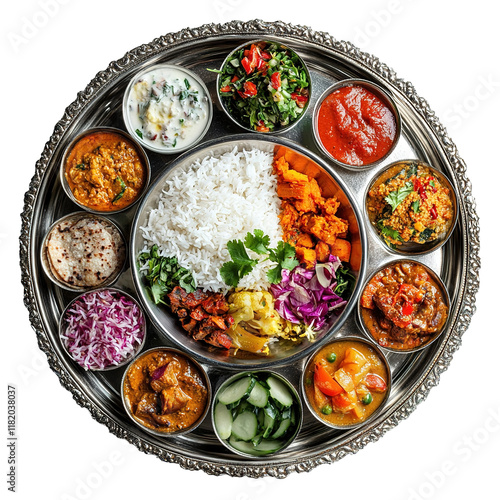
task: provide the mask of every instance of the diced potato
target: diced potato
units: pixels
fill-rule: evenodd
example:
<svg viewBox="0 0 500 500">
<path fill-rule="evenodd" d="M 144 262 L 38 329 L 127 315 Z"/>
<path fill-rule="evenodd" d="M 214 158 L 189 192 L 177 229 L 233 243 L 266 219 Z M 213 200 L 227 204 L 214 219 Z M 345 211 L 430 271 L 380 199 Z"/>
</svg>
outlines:
<svg viewBox="0 0 500 500">
<path fill-rule="evenodd" d="M 320 240 L 330 245 L 334 243 L 336 239 L 336 233 L 334 229 L 329 225 L 324 217 L 315 215 L 309 218 L 306 230 L 315 236 Z"/>
<path fill-rule="evenodd" d="M 337 238 L 333 244 L 330 244 L 330 250 L 332 254 L 338 256 L 339 259 L 344 262 L 349 262 L 350 258 L 351 250 L 351 245 L 349 241 L 343 239 Z"/>
<path fill-rule="evenodd" d="M 308 184 L 300 183 L 296 182 L 292 183 L 278 182 L 277 189 L 277 193 L 280 198 L 284 198 L 286 199 L 290 198 L 295 199 L 304 199 L 308 197 L 310 192 L 308 188 Z"/>
<path fill-rule="evenodd" d="M 307 268 L 311 268 L 315 266 L 316 260 L 316 253 L 314 249 L 306 248 L 307 247 L 296 246 L 295 251 L 296 249 L 296 254 L 300 262 L 304 263 Z"/>
<path fill-rule="evenodd" d="M 339 385 L 348 393 L 354 390 L 354 384 L 353 379 L 350 373 L 343 368 L 339 368 L 334 374 L 334 378 Z"/>
<path fill-rule="evenodd" d="M 313 248 L 315 245 L 310 235 L 306 233 L 301 233 L 297 239 L 296 244 L 298 246 L 302 246 L 308 248 Z"/>
<path fill-rule="evenodd" d="M 316 251 L 316 257 L 319 262 L 325 262 L 328 260 L 330 253 L 330 248 L 328 244 L 322 241 L 319 241 L 316 245 L 315 249 Z"/>
</svg>

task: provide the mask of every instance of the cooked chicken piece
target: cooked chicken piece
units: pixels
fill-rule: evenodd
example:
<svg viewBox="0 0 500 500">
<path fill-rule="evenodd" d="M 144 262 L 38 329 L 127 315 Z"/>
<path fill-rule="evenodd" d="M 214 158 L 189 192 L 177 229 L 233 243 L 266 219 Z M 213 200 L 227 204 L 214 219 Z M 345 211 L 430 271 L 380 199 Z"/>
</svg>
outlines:
<svg viewBox="0 0 500 500">
<path fill-rule="evenodd" d="M 187 402 L 192 398 L 182 391 L 182 390 L 179 386 L 175 386 L 167 389 L 162 390 L 159 397 L 160 401 L 160 411 L 162 415 L 165 415 L 176 412 L 185 407 Z"/>
<path fill-rule="evenodd" d="M 178 360 L 174 358 L 168 363 L 158 368 L 152 373 L 151 378 L 150 386 L 155 392 L 159 392 L 163 389 L 174 386 L 178 385 L 177 377 L 181 370 L 181 366 Z"/>
<path fill-rule="evenodd" d="M 158 402 L 156 393 L 145 392 L 142 396 L 139 402 L 138 402 L 135 414 L 139 416 L 148 416 L 156 413 L 158 406 Z"/>
</svg>

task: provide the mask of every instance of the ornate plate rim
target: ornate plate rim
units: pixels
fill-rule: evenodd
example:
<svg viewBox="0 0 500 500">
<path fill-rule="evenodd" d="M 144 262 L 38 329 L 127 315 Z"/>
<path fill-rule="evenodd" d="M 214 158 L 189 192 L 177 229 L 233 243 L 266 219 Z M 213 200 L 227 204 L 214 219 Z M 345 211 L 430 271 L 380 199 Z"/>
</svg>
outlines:
<svg viewBox="0 0 500 500">
<path fill-rule="evenodd" d="M 479 221 L 469 179 L 465 176 L 467 168 L 455 145 L 425 99 L 419 97 L 413 85 L 397 76 L 393 70 L 374 56 L 362 51 L 348 41 L 338 41 L 328 33 L 315 31 L 307 26 L 295 25 L 279 21 L 271 22 L 255 19 L 246 22 L 232 21 L 222 24 L 212 23 L 167 34 L 155 39 L 151 43 L 141 45 L 128 52 L 121 58 L 110 63 L 106 69 L 97 73 L 84 90 L 78 93 L 76 100 L 67 107 L 62 118 L 58 122 L 38 161 L 28 190 L 25 194 L 20 237 L 20 253 L 21 281 L 24 291 L 24 303 L 29 313 L 29 320 L 37 336 L 39 347 L 47 356 L 50 367 L 58 376 L 61 384 L 70 392 L 77 403 L 88 410 L 94 419 L 108 427 L 109 431 L 117 437 L 125 439 L 143 452 L 155 455 L 163 461 L 179 464 L 183 469 L 200 470 L 212 475 L 227 474 L 231 476 L 257 478 L 266 476 L 283 478 L 294 472 L 309 471 L 321 464 L 334 462 L 349 454 L 354 454 L 370 442 L 374 442 L 409 416 L 427 396 L 431 388 L 439 383 L 441 373 L 447 369 L 476 310 L 476 296 L 479 286 Z M 235 35 L 264 35 L 271 32 L 276 36 L 284 36 L 314 44 L 339 56 L 351 59 L 396 88 L 406 97 L 438 138 L 452 168 L 458 183 L 464 229 L 465 253 L 462 301 L 457 311 L 454 327 L 443 344 L 435 362 L 420 380 L 417 387 L 382 421 L 376 421 L 359 435 L 345 444 L 335 446 L 320 454 L 279 463 L 264 464 L 260 463 L 236 464 L 195 459 L 168 451 L 147 442 L 122 427 L 85 396 L 72 379 L 58 358 L 44 329 L 35 295 L 29 260 L 30 250 L 31 226 L 37 196 L 43 177 L 58 144 L 75 117 L 101 89 L 128 66 L 156 53 L 187 42 L 212 36 Z"/>
</svg>

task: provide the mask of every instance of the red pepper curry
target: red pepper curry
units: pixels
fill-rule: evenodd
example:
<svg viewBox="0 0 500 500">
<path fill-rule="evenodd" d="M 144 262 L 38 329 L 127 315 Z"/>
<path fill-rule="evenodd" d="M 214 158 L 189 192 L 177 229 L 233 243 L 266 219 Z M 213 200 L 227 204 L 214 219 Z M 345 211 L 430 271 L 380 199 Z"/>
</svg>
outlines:
<svg viewBox="0 0 500 500">
<path fill-rule="evenodd" d="M 373 163 L 384 157 L 390 150 L 395 140 L 397 127 L 395 116 L 389 107 L 377 96 L 360 85 L 349 85 L 338 89 L 325 98 L 319 109 L 317 126 L 320 139 L 327 151 L 342 163 L 355 166 L 361 166 Z"/>
<path fill-rule="evenodd" d="M 400 261 L 386 267 L 374 275 L 365 287 L 361 299 L 361 314 L 364 324 L 372 336 L 381 346 L 399 350 L 409 350 L 420 347 L 433 339 L 444 328 L 448 315 L 448 308 L 444 293 L 440 286 L 423 265 L 413 261 Z"/>
</svg>

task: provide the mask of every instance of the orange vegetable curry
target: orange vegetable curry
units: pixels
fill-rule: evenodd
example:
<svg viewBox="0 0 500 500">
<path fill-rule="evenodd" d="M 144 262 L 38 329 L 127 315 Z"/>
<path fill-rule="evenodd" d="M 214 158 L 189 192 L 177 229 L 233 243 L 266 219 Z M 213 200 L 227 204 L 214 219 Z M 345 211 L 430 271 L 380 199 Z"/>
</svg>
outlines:
<svg viewBox="0 0 500 500">
<path fill-rule="evenodd" d="M 132 142 L 126 140 L 122 135 L 112 132 L 96 132 L 87 135 L 77 142 L 71 151 L 66 161 L 65 168 L 65 175 L 71 191 L 79 203 L 93 210 L 106 212 L 118 210 L 126 207 L 135 201 L 141 193 L 145 183 L 145 168 Z"/>
<path fill-rule="evenodd" d="M 277 193 L 281 201 L 280 223 L 283 228 L 283 239 L 295 247 L 297 258 L 308 268 L 313 268 L 316 262 L 326 262 L 331 254 L 336 255 L 342 262 L 350 262 L 351 244 L 348 239 L 348 222 L 336 215 L 340 202 L 334 197 L 325 198 L 315 178 L 311 177 L 294 169 L 294 162 L 303 160 L 300 156 L 288 151 L 286 161 L 284 155 L 274 159 L 274 169 L 278 178 Z"/>
<path fill-rule="evenodd" d="M 388 387 L 388 374 L 385 364 L 374 349 L 364 342 L 346 340 L 336 341 L 323 347 L 314 357 L 306 369 L 305 378 L 305 390 L 308 401 L 316 414 L 331 425 L 342 427 L 361 423 L 369 418 L 385 400 Z"/>
<path fill-rule="evenodd" d="M 180 354 L 163 349 L 158 349 L 142 356 L 133 363 L 128 370 L 123 386 L 125 400 L 133 416 L 143 425 L 156 431 L 168 433 L 186 429 L 195 424 L 204 413 L 208 400 L 208 391 L 203 378 L 193 363 Z"/>
</svg>

